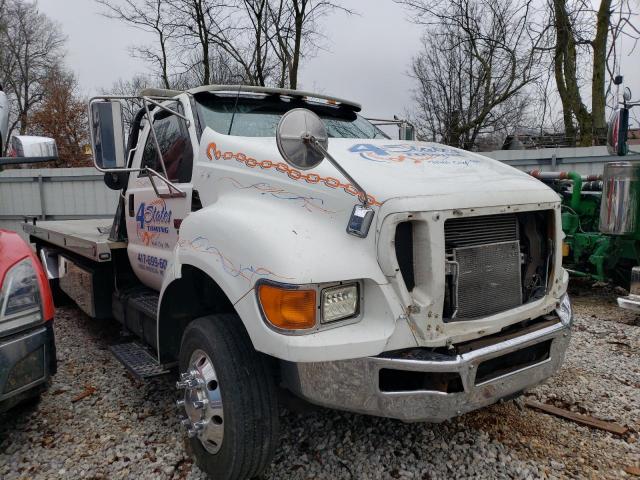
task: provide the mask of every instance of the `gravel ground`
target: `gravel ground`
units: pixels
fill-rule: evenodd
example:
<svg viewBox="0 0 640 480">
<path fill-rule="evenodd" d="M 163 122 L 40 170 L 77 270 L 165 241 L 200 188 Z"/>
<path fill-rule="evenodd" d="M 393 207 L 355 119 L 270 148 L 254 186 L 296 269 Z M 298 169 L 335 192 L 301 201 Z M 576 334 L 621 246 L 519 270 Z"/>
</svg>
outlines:
<svg viewBox="0 0 640 480">
<path fill-rule="evenodd" d="M 526 397 L 626 425 L 630 431 L 623 437 L 592 429 L 525 408 L 521 399 L 493 406 L 438 425 L 401 423 L 397 421 L 325 410 L 303 414 L 282 410 L 282 444 L 264 479 L 505 478 L 632 478 L 623 467 L 640 466 L 640 324 L 635 316 L 616 308 L 610 295 L 575 295 L 576 325 L 567 361 L 557 376 L 528 393 Z M 173 379 L 163 378 L 144 383 L 134 380 L 106 349 L 118 337 L 115 323 L 91 321 L 74 308 L 62 308 L 57 313 L 55 326 L 58 345 L 59 370 L 51 386 L 38 404 L 20 407 L 0 417 L 0 475 L 1 479 L 102 478 L 197 479 L 206 478 L 185 454 L 182 431 L 175 418 Z M 75 402 L 71 401 L 83 392 L 91 394 Z"/>
</svg>

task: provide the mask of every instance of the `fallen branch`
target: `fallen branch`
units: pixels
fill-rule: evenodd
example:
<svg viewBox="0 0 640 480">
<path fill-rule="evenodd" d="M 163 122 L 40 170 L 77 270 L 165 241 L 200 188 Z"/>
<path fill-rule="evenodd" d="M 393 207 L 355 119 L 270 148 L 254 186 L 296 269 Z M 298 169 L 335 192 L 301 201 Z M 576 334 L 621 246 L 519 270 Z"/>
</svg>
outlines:
<svg viewBox="0 0 640 480">
<path fill-rule="evenodd" d="M 635 476 L 640 476 L 640 467 L 634 466 L 628 466 L 624 468 L 624 471 L 629 474 Z"/>
<path fill-rule="evenodd" d="M 628 428 L 613 422 L 608 422 L 586 415 L 579 414 L 557 407 L 529 400 L 525 400 L 525 405 L 530 408 L 563 418 L 598 429 L 619 435 L 624 435 L 628 430 Z"/>
<path fill-rule="evenodd" d="M 91 395 L 96 392 L 96 388 L 92 386 L 87 386 L 84 391 L 79 394 L 73 398 L 71 400 L 72 403 L 75 403 Z"/>
</svg>

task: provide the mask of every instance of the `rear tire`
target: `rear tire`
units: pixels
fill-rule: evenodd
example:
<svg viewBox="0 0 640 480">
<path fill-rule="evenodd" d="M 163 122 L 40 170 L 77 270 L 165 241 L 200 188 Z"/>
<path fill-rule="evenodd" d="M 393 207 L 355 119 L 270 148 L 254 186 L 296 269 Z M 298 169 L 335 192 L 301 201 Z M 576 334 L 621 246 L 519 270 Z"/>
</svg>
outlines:
<svg viewBox="0 0 640 480">
<path fill-rule="evenodd" d="M 184 399 L 191 429 L 196 421 L 215 422 L 205 427 L 188 439 L 198 466 L 212 478 L 218 480 L 235 480 L 248 479 L 258 475 L 269 465 L 279 440 L 277 394 L 272 370 L 267 359 L 255 351 L 240 318 L 233 314 L 217 314 L 196 319 L 187 326 L 182 338 L 179 357 L 180 373 L 194 372 L 193 386 L 185 387 Z M 192 405 L 196 398 L 208 398 L 208 406 L 195 409 Z M 216 440 L 212 449 L 209 437 Z M 206 449 L 203 442 L 209 442 Z M 206 378 L 204 369 L 209 372 Z M 203 371 L 197 372 L 201 366 Z"/>
</svg>

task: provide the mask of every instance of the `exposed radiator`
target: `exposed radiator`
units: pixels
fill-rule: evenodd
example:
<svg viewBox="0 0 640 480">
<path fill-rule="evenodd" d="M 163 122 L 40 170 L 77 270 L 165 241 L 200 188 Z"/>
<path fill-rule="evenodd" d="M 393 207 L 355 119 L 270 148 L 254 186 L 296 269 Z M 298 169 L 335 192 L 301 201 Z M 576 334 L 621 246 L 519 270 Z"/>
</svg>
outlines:
<svg viewBox="0 0 640 480">
<path fill-rule="evenodd" d="M 507 242 L 493 243 L 476 246 L 457 248 L 453 250 L 454 260 L 458 265 L 457 298 L 457 321 L 470 320 L 487 316 L 513 308 L 522 304 L 522 297 L 520 251 L 519 240 Z"/>
<path fill-rule="evenodd" d="M 513 241 L 518 239 L 518 224 L 516 214 L 503 214 L 501 215 L 496 215 L 456 218 L 450 219 L 445 222 L 445 245 L 448 254 L 454 248 L 465 247 L 492 243 Z"/>
<path fill-rule="evenodd" d="M 463 321 L 486 317 L 521 305 L 523 301 L 521 274 L 521 262 L 518 218 L 515 213 L 483 216 L 454 218 L 445 221 L 445 243 L 448 260 L 454 262 L 446 283 L 444 320 Z"/>
<path fill-rule="evenodd" d="M 537 298 L 546 292 L 553 244 L 551 235 L 555 212 L 547 210 L 490 215 L 447 218 L 444 225 L 445 241 L 445 272 L 442 317 L 444 322 L 468 321 L 483 318 L 518 307 Z M 412 220 L 398 224 L 394 240 L 396 258 L 406 287 L 411 295 L 416 288 L 426 288 L 421 282 L 427 277 L 422 270 L 428 267 L 422 260 L 418 250 L 425 240 L 417 227 L 418 221 Z M 416 234 L 419 240 L 414 245 Z"/>
</svg>

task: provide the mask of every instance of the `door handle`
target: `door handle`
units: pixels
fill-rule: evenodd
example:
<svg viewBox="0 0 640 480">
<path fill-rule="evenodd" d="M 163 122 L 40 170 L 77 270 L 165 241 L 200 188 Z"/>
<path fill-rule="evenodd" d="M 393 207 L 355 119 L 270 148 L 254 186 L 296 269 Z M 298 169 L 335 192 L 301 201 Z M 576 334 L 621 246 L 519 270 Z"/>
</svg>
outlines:
<svg viewBox="0 0 640 480">
<path fill-rule="evenodd" d="M 130 217 L 133 217 L 135 213 L 134 210 L 134 194 L 130 194 L 128 198 L 128 213 Z"/>
</svg>

